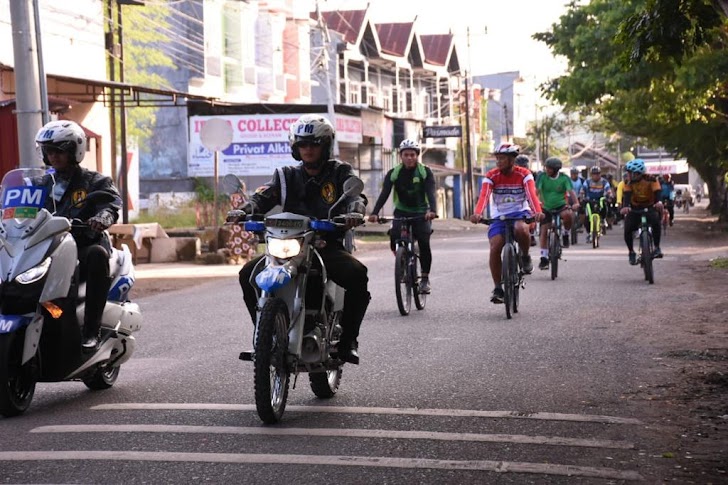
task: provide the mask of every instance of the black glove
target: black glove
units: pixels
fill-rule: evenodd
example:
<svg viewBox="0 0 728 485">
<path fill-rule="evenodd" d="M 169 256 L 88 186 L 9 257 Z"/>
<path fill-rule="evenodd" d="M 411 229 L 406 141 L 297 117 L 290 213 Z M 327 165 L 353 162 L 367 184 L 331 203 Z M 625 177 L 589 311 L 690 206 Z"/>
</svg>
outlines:
<svg viewBox="0 0 728 485">
<path fill-rule="evenodd" d="M 233 210 L 228 211 L 226 218 L 226 222 L 235 223 L 240 222 L 240 221 L 245 219 L 246 215 L 247 215 L 245 211 L 237 209 Z"/>
<path fill-rule="evenodd" d="M 115 222 L 113 216 L 107 212 L 102 212 L 92 217 L 87 220 L 89 227 L 96 231 L 100 232 L 105 230 L 109 228 Z"/>
</svg>

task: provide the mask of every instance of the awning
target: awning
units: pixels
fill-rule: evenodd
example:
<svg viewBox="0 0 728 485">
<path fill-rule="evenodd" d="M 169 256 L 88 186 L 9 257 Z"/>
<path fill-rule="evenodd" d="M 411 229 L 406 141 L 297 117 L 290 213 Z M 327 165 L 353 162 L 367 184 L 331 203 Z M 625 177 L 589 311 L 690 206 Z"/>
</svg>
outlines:
<svg viewBox="0 0 728 485">
<path fill-rule="evenodd" d="M 679 174 L 688 172 L 689 167 L 686 159 L 681 159 L 679 160 L 666 160 L 645 162 L 646 170 L 647 174 Z"/>
<path fill-rule="evenodd" d="M 218 99 L 174 90 L 154 88 L 104 80 L 93 80 L 59 75 L 47 74 L 47 89 L 49 97 L 67 97 L 77 102 L 103 102 L 106 107 L 113 103 L 117 105 L 121 104 L 122 100 L 127 107 L 137 106 L 142 107 L 186 106 L 187 100 L 195 100 L 212 102 Z M 14 68 L 0 63 L 0 83 L 5 94 L 15 94 L 15 83 Z"/>
</svg>

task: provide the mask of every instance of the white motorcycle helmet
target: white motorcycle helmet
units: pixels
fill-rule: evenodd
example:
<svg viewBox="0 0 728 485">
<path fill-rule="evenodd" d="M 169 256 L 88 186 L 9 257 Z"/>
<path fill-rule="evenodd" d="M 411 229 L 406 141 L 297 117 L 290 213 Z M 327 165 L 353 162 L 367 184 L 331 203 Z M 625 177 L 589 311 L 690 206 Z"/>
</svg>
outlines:
<svg viewBox="0 0 728 485">
<path fill-rule="evenodd" d="M 295 122 L 291 125 L 289 133 L 289 144 L 292 151 L 292 157 L 300 162 L 301 158 L 298 146 L 301 142 L 306 142 L 323 145 L 321 157 L 317 164 L 319 166 L 330 159 L 335 132 L 334 127 L 328 119 L 322 115 L 318 114 L 307 114 L 302 116 Z"/>
<path fill-rule="evenodd" d="M 43 162 L 47 165 L 51 165 L 45 152 L 49 147 L 58 150 L 68 153 L 70 162 L 78 164 L 82 161 L 85 155 L 87 144 L 87 139 L 84 131 L 77 123 L 67 120 L 50 121 L 38 131 L 35 140 L 41 152 Z"/>
</svg>

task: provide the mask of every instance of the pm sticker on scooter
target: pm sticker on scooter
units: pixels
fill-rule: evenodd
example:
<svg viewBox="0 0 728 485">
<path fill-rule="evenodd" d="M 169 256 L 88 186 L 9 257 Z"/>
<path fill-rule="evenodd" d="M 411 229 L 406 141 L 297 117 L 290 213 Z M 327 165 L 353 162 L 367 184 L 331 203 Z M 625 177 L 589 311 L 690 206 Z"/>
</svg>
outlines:
<svg viewBox="0 0 728 485">
<path fill-rule="evenodd" d="M 15 331 L 29 323 L 33 319 L 30 317 L 19 315 L 0 315 L 0 334 L 7 333 L 11 333 Z"/>
<path fill-rule="evenodd" d="M 44 187 L 32 186 L 7 187 L 3 192 L 3 199 L 2 203 L 3 211 L 3 219 L 22 218 L 35 218 L 42 207 L 43 209 L 45 202 L 46 190 Z"/>
</svg>

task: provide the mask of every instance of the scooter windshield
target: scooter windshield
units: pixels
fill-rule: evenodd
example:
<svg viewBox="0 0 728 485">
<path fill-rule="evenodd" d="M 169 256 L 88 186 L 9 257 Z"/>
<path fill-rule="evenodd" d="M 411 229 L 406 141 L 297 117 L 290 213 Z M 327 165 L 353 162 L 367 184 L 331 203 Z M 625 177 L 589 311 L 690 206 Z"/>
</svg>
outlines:
<svg viewBox="0 0 728 485">
<path fill-rule="evenodd" d="M 44 207 L 48 192 L 54 185 L 53 174 L 42 168 L 20 168 L 9 171 L 3 178 L 1 183 L 2 191 L 0 197 L 0 204 L 2 204 L 2 219 L 35 219 L 40 211 Z"/>
</svg>

